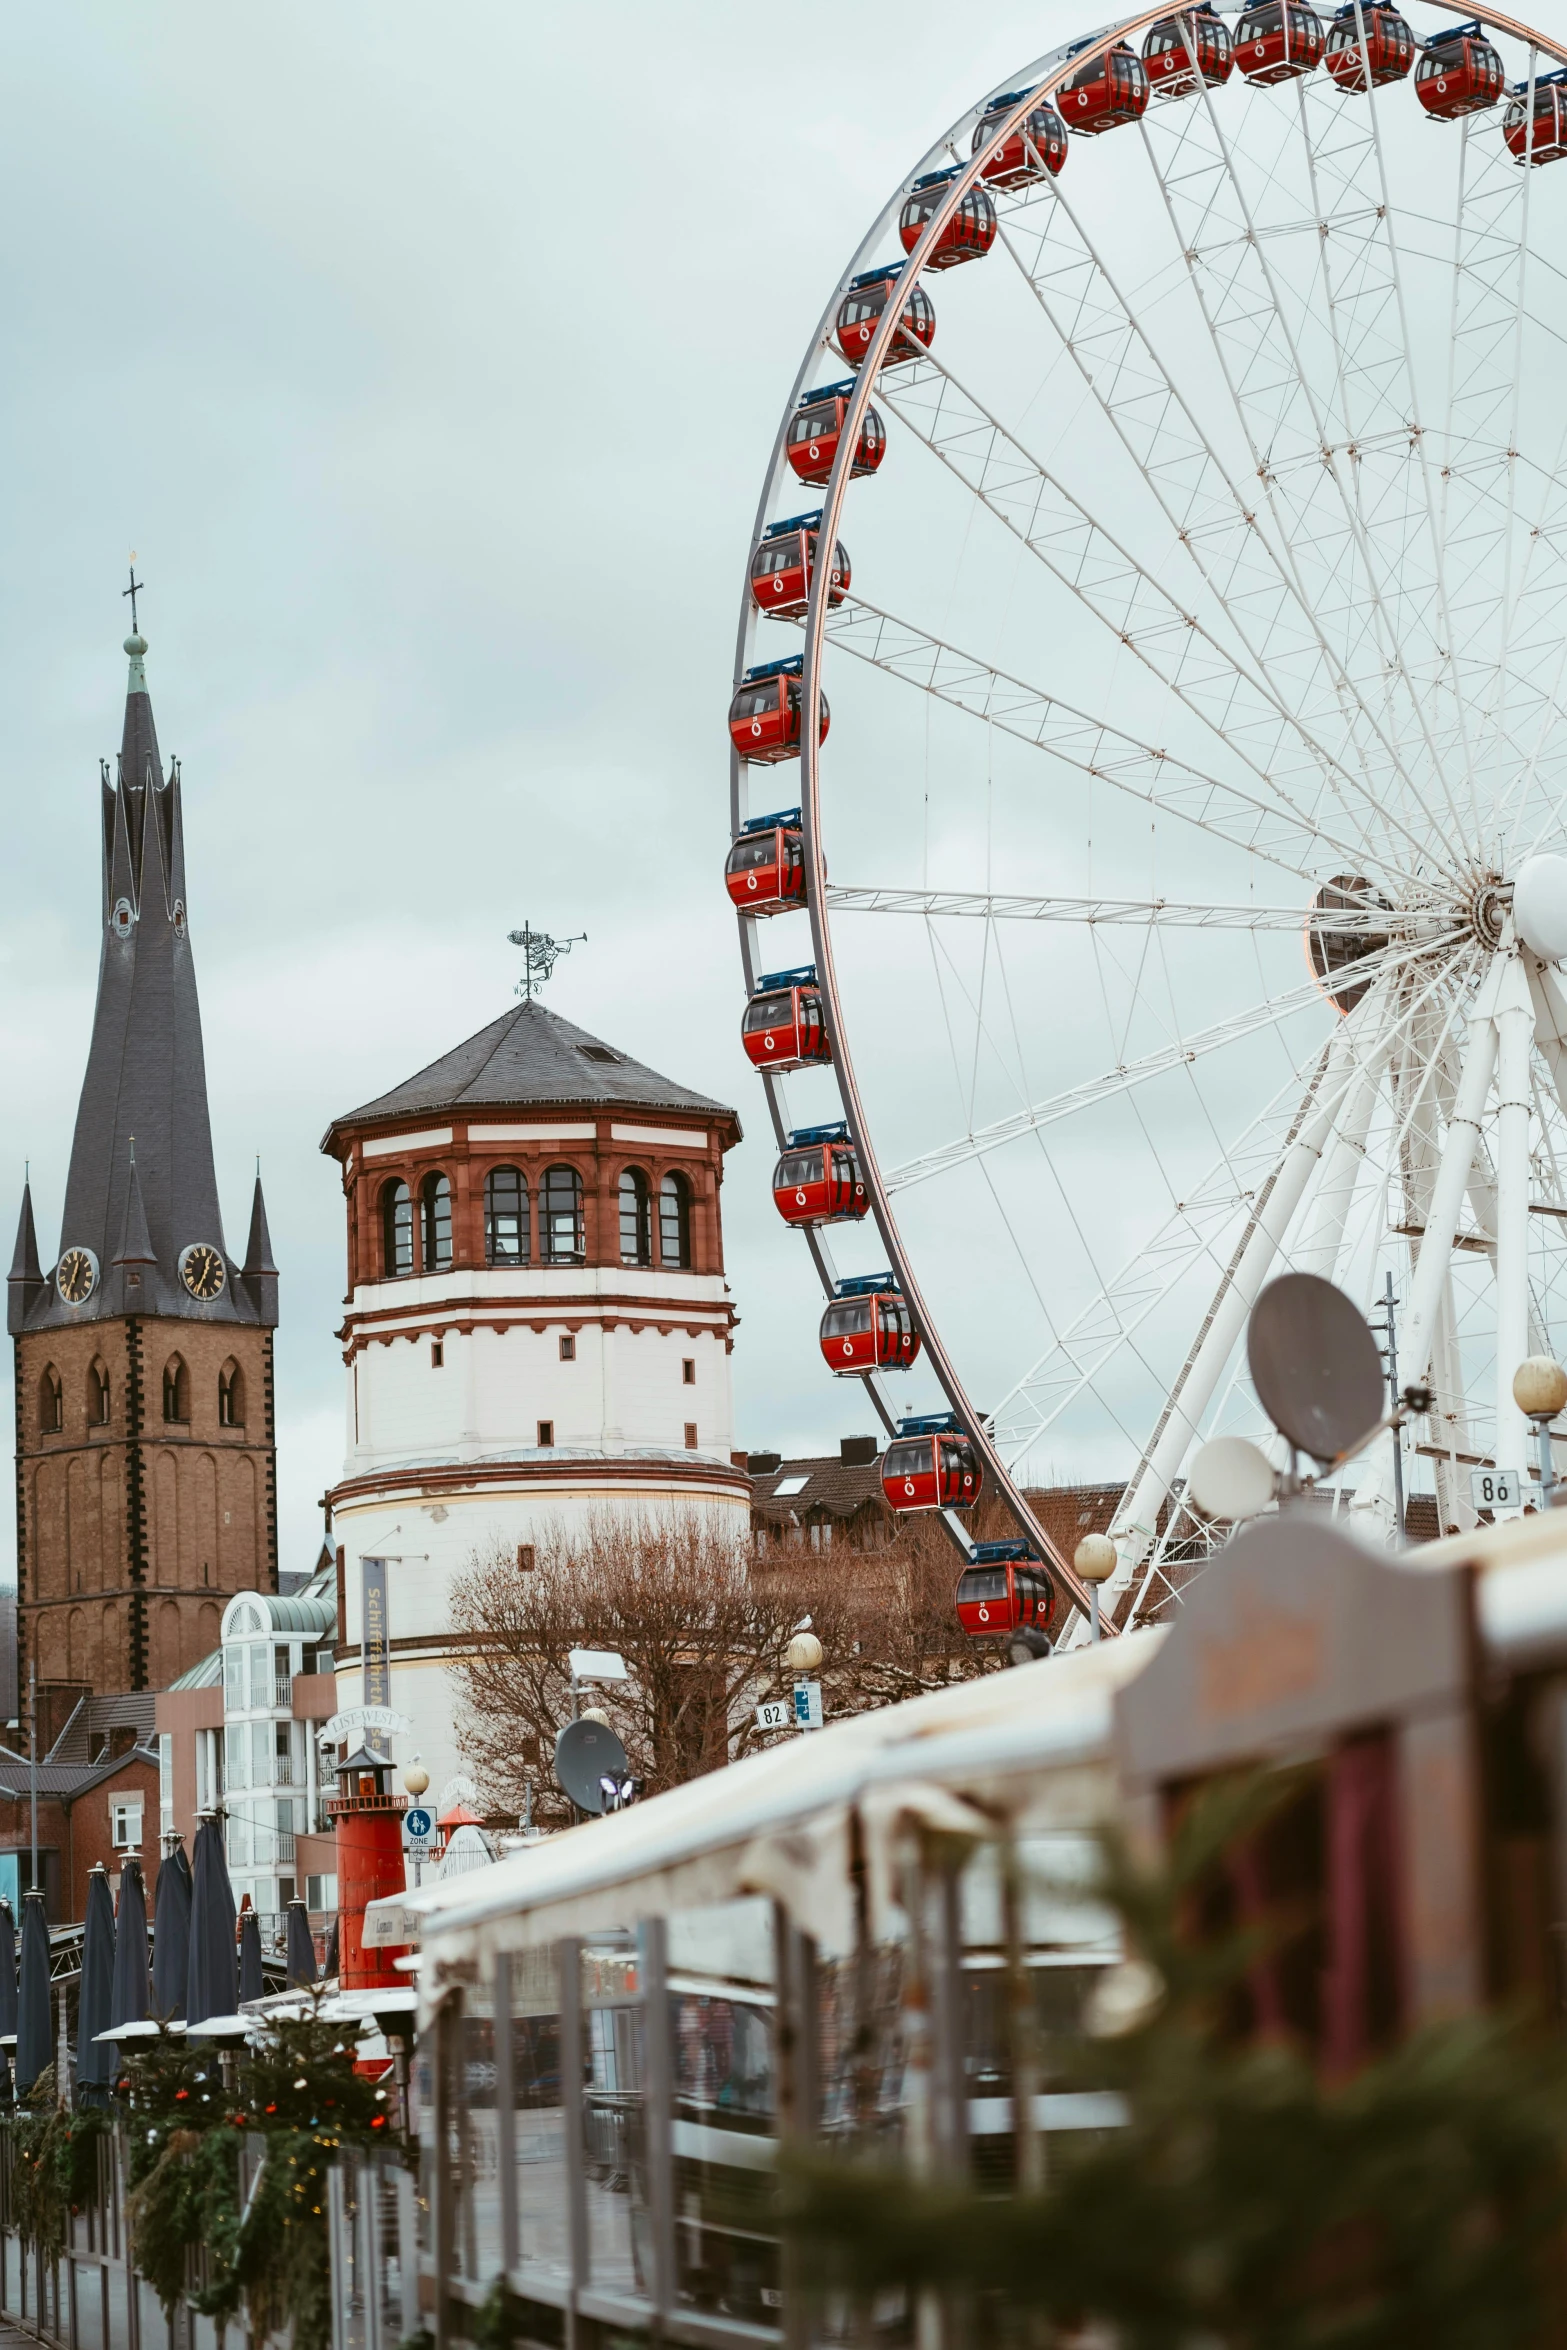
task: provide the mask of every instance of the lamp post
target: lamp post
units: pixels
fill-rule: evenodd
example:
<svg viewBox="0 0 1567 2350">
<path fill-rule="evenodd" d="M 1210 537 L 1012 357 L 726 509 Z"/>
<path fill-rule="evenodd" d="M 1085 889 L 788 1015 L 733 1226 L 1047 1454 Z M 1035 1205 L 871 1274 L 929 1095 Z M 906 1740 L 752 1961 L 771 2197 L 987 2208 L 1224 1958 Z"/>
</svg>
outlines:
<svg viewBox="0 0 1567 2350">
<path fill-rule="evenodd" d="M 1092 1533 L 1083 1538 L 1076 1547 L 1073 1563 L 1077 1573 L 1089 1589 L 1091 1636 L 1094 1642 L 1101 1640 L 1100 1587 L 1112 1577 L 1119 1561 L 1115 1544 L 1104 1534 Z"/>
<path fill-rule="evenodd" d="M 1511 1386 L 1515 1404 L 1533 1425 L 1538 1443 L 1542 1510 L 1551 1507 L 1556 1483 L 1552 1458 L 1550 1424 L 1567 1403 L 1567 1370 L 1552 1357 L 1541 1355 L 1527 1358 L 1515 1372 Z"/>
<path fill-rule="evenodd" d="M 812 1723 L 809 1678 L 821 1665 L 824 1653 L 821 1641 L 812 1630 L 802 1627 L 792 1635 L 785 1653 L 786 1662 L 794 1678 L 794 1699 L 796 1726 L 803 1731 L 819 1724 Z"/>
</svg>

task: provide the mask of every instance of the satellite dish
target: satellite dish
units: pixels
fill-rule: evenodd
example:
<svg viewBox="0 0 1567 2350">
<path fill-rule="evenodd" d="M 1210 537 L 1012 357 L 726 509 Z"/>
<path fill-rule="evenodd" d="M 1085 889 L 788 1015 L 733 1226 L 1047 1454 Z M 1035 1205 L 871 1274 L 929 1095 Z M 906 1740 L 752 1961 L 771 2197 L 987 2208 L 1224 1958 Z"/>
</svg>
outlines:
<svg viewBox="0 0 1567 2350">
<path fill-rule="evenodd" d="M 1350 1299 L 1331 1283 L 1312 1275 L 1294 1272 L 1272 1282 L 1259 1294 L 1248 1324 L 1248 1361 L 1255 1392 L 1275 1426 L 1295 1448 L 1324 1465 L 1353 1450 L 1383 1416 L 1385 1389 L 1381 1360 L 1369 1325 Z"/>
<path fill-rule="evenodd" d="M 1528 858 L 1516 875 L 1513 897 L 1514 930 L 1527 946 L 1544 961 L 1559 961 L 1567 956 L 1567 861 L 1558 855 L 1542 854 Z"/>
<path fill-rule="evenodd" d="M 606 1799 L 601 1782 L 606 1776 L 620 1781 L 627 1774 L 627 1752 L 612 1726 L 580 1719 L 565 1726 L 556 1737 L 554 1761 L 555 1776 L 562 1789 L 580 1809 L 598 1816 L 605 1811 Z"/>
<path fill-rule="evenodd" d="M 1224 1437 L 1211 1440 L 1200 1448 L 1189 1465 L 1188 1497 L 1207 1519 L 1236 1523 L 1260 1515 L 1274 1500 L 1276 1483 L 1273 1466 L 1259 1448 L 1241 1437 Z"/>
</svg>

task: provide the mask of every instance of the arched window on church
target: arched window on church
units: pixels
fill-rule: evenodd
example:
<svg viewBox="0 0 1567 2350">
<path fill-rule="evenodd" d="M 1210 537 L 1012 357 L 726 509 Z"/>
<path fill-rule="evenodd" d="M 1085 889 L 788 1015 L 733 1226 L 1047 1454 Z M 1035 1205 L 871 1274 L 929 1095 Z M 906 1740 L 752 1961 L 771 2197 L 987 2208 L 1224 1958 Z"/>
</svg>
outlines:
<svg viewBox="0 0 1567 2350">
<path fill-rule="evenodd" d="M 526 1263 L 530 1253 L 530 1205 L 526 1179 L 518 1168 L 507 1166 L 491 1169 L 485 1181 L 485 1247 L 487 1264 L 498 1265 Z"/>
<path fill-rule="evenodd" d="M 682 1174 L 672 1172 L 664 1176 L 660 1189 L 660 1254 L 662 1266 L 671 1269 L 688 1269 L 691 1264 L 691 1186 Z"/>
<path fill-rule="evenodd" d="M 641 1169 L 627 1168 L 621 1173 L 618 1190 L 619 1210 L 620 1253 L 622 1262 L 631 1265 L 650 1265 L 652 1260 L 651 1207 L 650 1189 L 647 1177 Z"/>
<path fill-rule="evenodd" d="M 190 1384 L 188 1368 L 181 1357 L 177 1354 L 168 1359 L 163 1371 L 163 1418 L 167 1424 L 188 1424 L 190 1419 Z"/>
<path fill-rule="evenodd" d="M 582 1183 L 575 1169 L 567 1165 L 557 1165 L 546 1169 L 540 1188 L 540 1215 L 542 1255 L 550 1262 L 580 1262 L 585 1254 Z"/>
<path fill-rule="evenodd" d="M 220 1369 L 218 1380 L 218 1418 L 220 1426 L 235 1428 L 243 1427 L 245 1423 L 245 1394 L 243 1373 L 237 1362 L 230 1358 Z"/>
<path fill-rule="evenodd" d="M 451 1191 L 448 1179 L 443 1173 L 432 1173 L 425 1178 L 421 1194 L 422 1222 L 422 1269 L 427 1272 L 448 1269 L 452 1262 L 452 1226 Z"/>
<path fill-rule="evenodd" d="M 104 1426 L 109 1424 L 111 1416 L 111 1396 L 109 1375 L 105 1366 L 96 1359 L 89 1368 L 87 1387 L 87 1417 L 90 1425 Z"/>
<path fill-rule="evenodd" d="M 411 1198 L 407 1184 L 399 1178 L 386 1184 L 381 1195 L 384 1276 L 390 1278 L 410 1274 L 413 1269 L 413 1223 Z"/>
<path fill-rule="evenodd" d="M 57 1372 L 52 1364 L 46 1366 L 41 1376 L 39 1390 L 39 1417 L 40 1431 L 44 1434 L 63 1432 L 63 1385 Z"/>
</svg>

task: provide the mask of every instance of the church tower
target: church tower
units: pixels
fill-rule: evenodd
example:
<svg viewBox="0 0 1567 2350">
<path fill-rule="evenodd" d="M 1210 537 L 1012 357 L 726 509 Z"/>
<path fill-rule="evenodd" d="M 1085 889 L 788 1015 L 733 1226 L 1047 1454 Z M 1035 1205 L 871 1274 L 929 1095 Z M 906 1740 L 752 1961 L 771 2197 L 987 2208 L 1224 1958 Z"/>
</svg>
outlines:
<svg viewBox="0 0 1567 2350">
<path fill-rule="evenodd" d="M 115 780 L 102 767 L 103 927 L 96 1010 L 69 1165 L 58 1262 L 47 1273 L 40 1264 L 30 1187 L 24 1190 L 8 1296 L 8 1326 L 15 1342 L 19 1637 L 22 1680 L 33 1661 L 51 1719 L 76 1695 L 160 1688 L 218 1644 L 222 1604 L 237 1589 L 276 1586 L 276 1489 L 273 1384 L 277 1283 L 258 1174 L 243 1266 L 227 1255 L 217 1193 L 188 912 L 178 763 L 163 773 L 145 675 L 146 642 L 133 628 L 122 746 Z"/>
</svg>

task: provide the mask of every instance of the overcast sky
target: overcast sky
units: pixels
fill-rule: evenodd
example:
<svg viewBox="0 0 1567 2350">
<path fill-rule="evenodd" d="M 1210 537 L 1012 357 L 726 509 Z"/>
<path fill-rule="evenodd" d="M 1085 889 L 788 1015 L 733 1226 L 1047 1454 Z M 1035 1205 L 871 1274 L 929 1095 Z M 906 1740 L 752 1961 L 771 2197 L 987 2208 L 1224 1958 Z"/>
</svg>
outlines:
<svg viewBox="0 0 1567 2350">
<path fill-rule="evenodd" d="M 242 1249 L 251 1165 L 261 1153 L 282 1285 L 278 1388 L 283 1563 L 306 1564 L 320 1535 L 316 1501 L 341 1464 L 342 1209 L 336 1169 L 316 1147 L 331 1114 L 380 1092 L 506 1008 L 517 966 L 504 934 L 523 921 L 588 935 L 549 993 L 555 1008 L 675 1077 L 737 1104 L 749 1132 L 724 1191 L 730 1277 L 743 1318 L 734 1362 L 741 1441 L 834 1444 L 846 1420 L 809 1344 L 817 1308 L 767 1196 L 762 1106 L 737 1048 L 738 971 L 720 872 L 727 832 L 724 728 L 737 587 L 764 457 L 794 366 L 836 272 L 900 173 L 968 99 L 1044 46 L 1066 17 L 1000 0 L 953 39 L 950 7 L 919 1 L 834 9 L 829 43 L 787 12 L 718 6 L 318 5 L 279 0 L 262 15 L 165 0 L 133 12 L 97 5 L 9 12 L 4 82 L 3 620 L 8 689 L 3 1160 L 8 1218 L 30 1157 L 45 1260 L 52 1258 L 98 963 L 97 760 L 120 742 L 127 554 L 136 548 L 161 745 L 183 758 L 191 911 L 228 1246 Z"/>
</svg>

